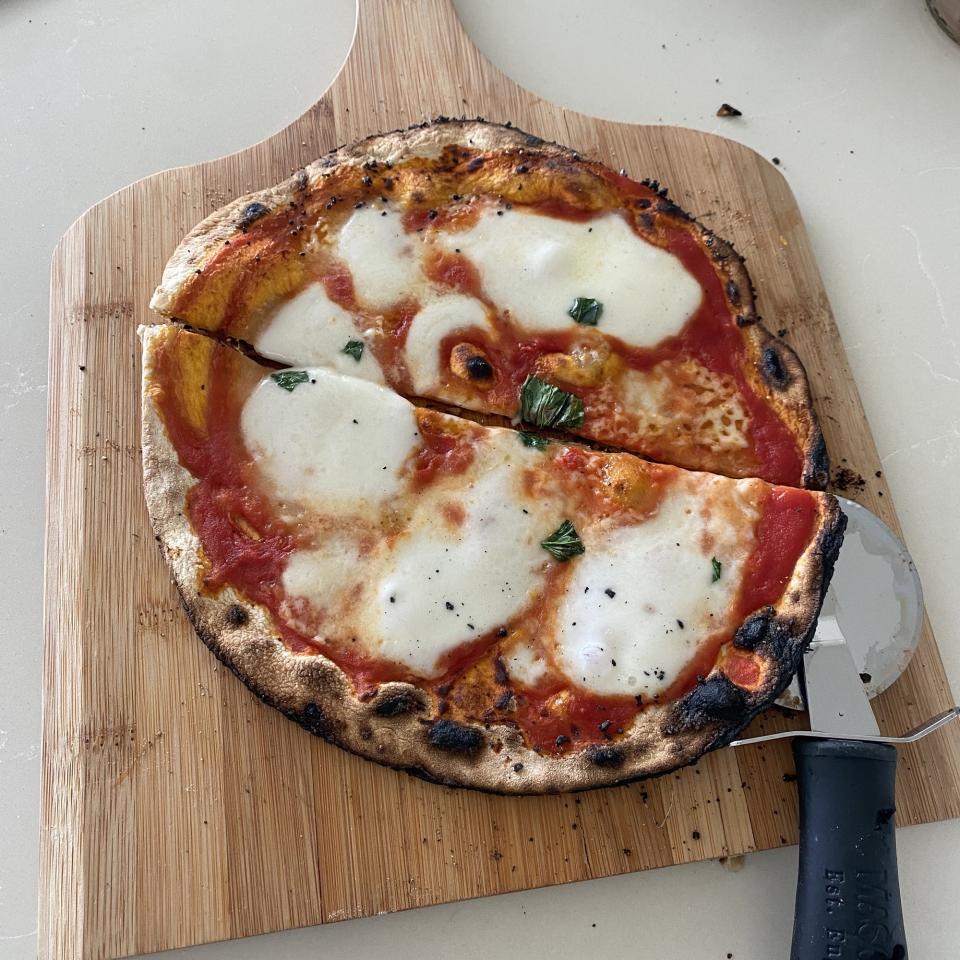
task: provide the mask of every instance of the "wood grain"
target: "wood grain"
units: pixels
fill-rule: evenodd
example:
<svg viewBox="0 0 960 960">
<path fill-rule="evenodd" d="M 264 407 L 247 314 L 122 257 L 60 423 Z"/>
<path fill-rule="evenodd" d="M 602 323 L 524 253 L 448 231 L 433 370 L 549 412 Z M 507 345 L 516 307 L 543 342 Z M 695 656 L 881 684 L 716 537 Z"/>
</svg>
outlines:
<svg viewBox="0 0 960 960">
<path fill-rule="evenodd" d="M 175 243 L 203 215 L 241 193 L 271 185 L 337 144 L 439 115 L 481 115 L 568 144 L 615 167 L 671 185 L 672 195 L 746 254 L 767 323 L 795 346 L 808 368 L 832 456 L 870 479 L 859 500 L 897 526 L 872 439 L 796 204 L 781 173 L 745 146 L 693 130 L 602 122 L 550 104 L 521 89 L 484 60 L 462 31 L 447 0 L 362 0 L 353 49 L 331 88 L 301 118 L 273 137 L 231 157 L 158 174 L 125 188 L 91 209 L 64 235 L 53 257 L 50 339 L 41 868 L 39 950 L 42 958 L 101 959 L 730 854 L 796 842 L 796 789 L 782 778 L 793 767 L 788 745 L 716 753 L 693 768 L 655 782 L 567 797 L 509 799 L 436 787 L 344 754 L 310 736 L 258 702 L 200 645 L 181 610 L 150 529 L 141 494 L 136 326 L 148 320 L 147 300 Z M 950 728 L 902 751 L 897 811 L 900 824 L 960 816 L 960 736 Z M 901 731 L 953 703 L 934 641 L 926 624 L 920 649 L 902 680 L 879 700 L 881 728 Z M 756 728 L 782 728 L 788 721 L 772 712 Z"/>
</svg>

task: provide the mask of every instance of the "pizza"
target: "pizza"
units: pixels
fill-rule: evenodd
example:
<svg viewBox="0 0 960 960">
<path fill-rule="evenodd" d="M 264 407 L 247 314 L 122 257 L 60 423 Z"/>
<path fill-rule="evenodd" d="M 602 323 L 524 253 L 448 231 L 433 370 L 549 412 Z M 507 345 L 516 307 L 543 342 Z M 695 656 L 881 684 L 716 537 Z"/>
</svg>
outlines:
<svg viewBox="0 0 960 960">
<path fill-rule="evenodd" d="M 174 252 L 152 301 L 153 309 L 192 327 L 245 342 L 263 357 L 289 364 L 318 364 L 384 383 L 400 394 L 510 419 L 516 414 L 518 390 L 533 375 L 576 396 L 586 411 L 581 422 L 570 414 L 557 426 L 593 441 L 684 467 L 819 489 L 825 487 L 829 467 L 803 368 L 792 350 L 759 324 L 750 280 L 736 251 L 670 201 L 656 182 L 638 183 L 556 145 L 493 124 L 447 122 L 380 137 L 337 151 L 274 189 L 235 201 L 200 224 Z"/>
<path fill-rule="evenodd" d="M 800 361 L 757 322 L 749 280 L 735 252 L 662 197 L 658 185 L 639 184 L 513 129 L 456 121 L 393 134 L 336 152 L 277 189 L 242 199 L 201 224 L 175 252 L 152 303 L 169 321 L 142 328 L 144 482 L 148 513 L 198 636 L 257 694 L 312 732 L 355 753 L 439 782 L 511 794 L 574 790 L 663 774 L 727 742 L 787 685 L 813 628 L 842 538 L 843 517 L 834 498 L 819 491 L 827 461 Z"/>
</svg>

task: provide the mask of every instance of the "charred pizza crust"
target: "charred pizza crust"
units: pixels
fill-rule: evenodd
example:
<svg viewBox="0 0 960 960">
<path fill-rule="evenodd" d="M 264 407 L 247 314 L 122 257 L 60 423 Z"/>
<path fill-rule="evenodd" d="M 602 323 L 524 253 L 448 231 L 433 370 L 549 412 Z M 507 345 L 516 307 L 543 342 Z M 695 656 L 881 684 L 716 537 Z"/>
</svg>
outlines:
<svg viewBox="0 0 960 960">
<path fill-rule="evenodd" d="M 380 135 L 334 150 L 277 186 L 237 199 L 203 221 L 181 242 L 168 263 L 150 305 L 159 313 L 197 328 L 244 338 L 245 330 L 227 329 L 242 303 L 244 312 L 256 298 L 288 294 L 304 282 L 301 231 L 321 210 L 337 203 L 336 193 L 330 198 L 330 178 L 362 175 L 378 189 L 391 190 L 390 167 L 408 160 L 438 161 L 449 147 L 459 148 L 461 166 L 480 180 L 486 193 L 508 195 L 517 172 L 555 178 L 574 194 L 589 194 L 598 178 L 610 179 L 611 173 L 604 166 L 558 144 L 548 142 L 507 125 L 439 118 L 429 123 Z M 829 461 L 803 366 L 792 349 L 763 326 L 756 311 L 755 293 L 742 257 L 731 246 L 667 198 L 666 190 L 654 181 L 644 182 L 657 196 L 648 215 L 691 230 L 725 279 L 726 297 L 735 311 L 747 354 L 745 373 L 752 386 L 764 397 L 795 438 L 803 458 L 802 486 L 823 490 L 829 477 Z M 256 225 L 265 237 L 263 245 L 242 255 L 223 258 L 224 247 Z M 259 289 L 248 290 L 247 277 L 262 269 Z"/>
<path fill-rule="evenodd" d="M 360 755 L 438 782 L 510 794 L 523 794 L 579 790 L 659 775 L 694 761 L 705 752 L 727 743 L 788 684 L 813 628 L 842 538 L 844 518 L 833 498 L 820 496 L 816 534 L 797 565 L 779 603 L 754 614 L 736 631 L 735 644 L 766 661 L 764 686 L 748 693 L 716 670 L 676 703 L 645 707 L 623 738 L 562 755 L 542 754 L 527 746 L 516 729 L 505 725 L 455 722 L 443 716 L 436 693 L 407 682 L 382 683 L 368 700 L 357 695 L 347 675 L 331 660 L 320 654 L 301 655 L 290 651 L 276 633 L 270 612 L 226 587 L 214 595 L 202 590 L 203 548 L 184 511 L 187 494 L 196 479 L 182 466 L 155 404 L 156 385 L 149 363 L 144 364 L 142 416 L 144 481 L 148 511 L 188 615 L 205 644 L 261 698 L 318 736 Z"/>
</svg>

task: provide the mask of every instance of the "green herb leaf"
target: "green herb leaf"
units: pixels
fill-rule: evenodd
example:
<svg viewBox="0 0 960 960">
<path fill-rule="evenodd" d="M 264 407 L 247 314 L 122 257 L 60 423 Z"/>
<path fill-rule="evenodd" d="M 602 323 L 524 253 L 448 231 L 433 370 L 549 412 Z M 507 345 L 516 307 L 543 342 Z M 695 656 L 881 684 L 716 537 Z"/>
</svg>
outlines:
<svg viewBox="0 0 960 960">
<path fill-rule="evenodd" d="M 531 447 L 541 451 L 545 450 L 550 441 L 546 438 L 520 430 L 518 434 L 524 446 Z"/>
<path fill-rule="evenodd" d="M 716 582 L 721 578 L 722 568 L 722 564 L 716 557 L 712 557 L 711 561 L 712 571 L 712 578 L 711 582 Z"/>
<path fill-rule="evenodd" d="M 574 395 L 550 384 L 538 377 L 529 375 L 523 383 L 520 393 L 520 419 L 524 422 L 540 427 L 558 429 L 583 426 L 584 418 L 584 408 L 582 400 Z"/>
<path fill-rule="evenodd" d="M 567 312 L 569 316 L 579 324 L 592 326 L 596 326 L 603 310 L 602 303 L 592 298 L 577 297 Z"/>
<path fill-rule="evenodd" d="M 566 561 L 574 557 L 585 553 L 585 548 L 572 522 L 566 519 L 550 536 L 541 541 L 540 545 L 559 561 Z"/>
<path fill-rule="evenodd" d="M 306 371 L 290 370 L 282 370 L 270 375 L 271 379 L 275 381 L 282 389 L 291 392 L 300 384 L 309 381 L 309 376 Z"/>
<path fill-rule="evenodd" d="M 342 353 L 352 356 L 355 361 L 360 362 L 364 348 L 364 342 L 357 340 L 349 340 L 342 350 Z"/>
</svg>

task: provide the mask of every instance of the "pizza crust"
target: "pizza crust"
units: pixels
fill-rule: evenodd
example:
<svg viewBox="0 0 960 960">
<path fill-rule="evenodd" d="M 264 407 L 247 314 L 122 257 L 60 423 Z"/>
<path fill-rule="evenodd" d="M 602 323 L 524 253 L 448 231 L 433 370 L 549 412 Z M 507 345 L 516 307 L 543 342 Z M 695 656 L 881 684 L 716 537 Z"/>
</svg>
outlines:
<svg viewBox="0 0 960 960">
<path fill-rule="evenodd" d="M 503 725 L 463 725 L 441 717 L 435 695 L 408 683 L 384 683 L 369 700 L 359 698 L 341 668 L 321 654 L 292 654 L 276 634 L 269 611 L 226 587 L 214 596 L 202 591 L 203 549 L 182 509 L 195 478 L 182 466 L 154 404 L 150 348 L 152 338 L 170 335 L 171 326 L 146 328 L 141 331 L 145 347 L 142 410 L 144 488 L 151 521 L 187 613 L 201 639 L 254 693 L 314 734 L 362 756 L 437 782 L 508 794 L 525 794 L 581 790 L 655 776 L 692 762 L 707 751 L 726 744 L 787 685 L 814 630 L 819 607 L 840 546 L 845 520 L 834 498 L 822 497 L 817 536 L 800 560 L 779 604 L 752 616 L 738 629 L 735 644 L 753 650 L 772 665 L 765 688 L 746 693 L 716 672 L 676 703 L 645 708 L 623 738 L 560 756 L 540 754 L 525 745 L 517 729 Z M 787 370 L 789 356 L 780 360 Z"/>
<path fill-rule="evenodd" d="M 413 158 L 439 157 L 446 147 L 457 145 L 483 151 L 522 150 L 527 154 L 593 170 L 606 169 L 570 149 L 506 125 L 440 117 L 430 122 L 368 138 L 336 149 L 277 186 L 236 199 L 197 225 L 177 247 L 166 267 L 149 306 L 169 319 L 186 320 L 179 312 L 186 295 L 199 280 L 204 266 L 231 238 L 246 231 L 259 218 L 298 201 L 320 187 L 325 177 L 344 166 L 359 167 L 369 163 L 394 164 Z M 811 489 L 824 489 L 829 479 L 829 461 L 803 366 L 794 351 L 762 325 L 756 309 L 755 292 L 742 258 L 731 245 L 667 199 L 658 182 L 643 181 L 661 194 L 660 207 L 695 226 L 726 279 L 727 291 L 740 310 L 738 322 L 744 335 L 750 361 L 746 372 L 756 390 L 767 399 L 798 442 L 803 458 L 802 485 Z"/>
</svg>

